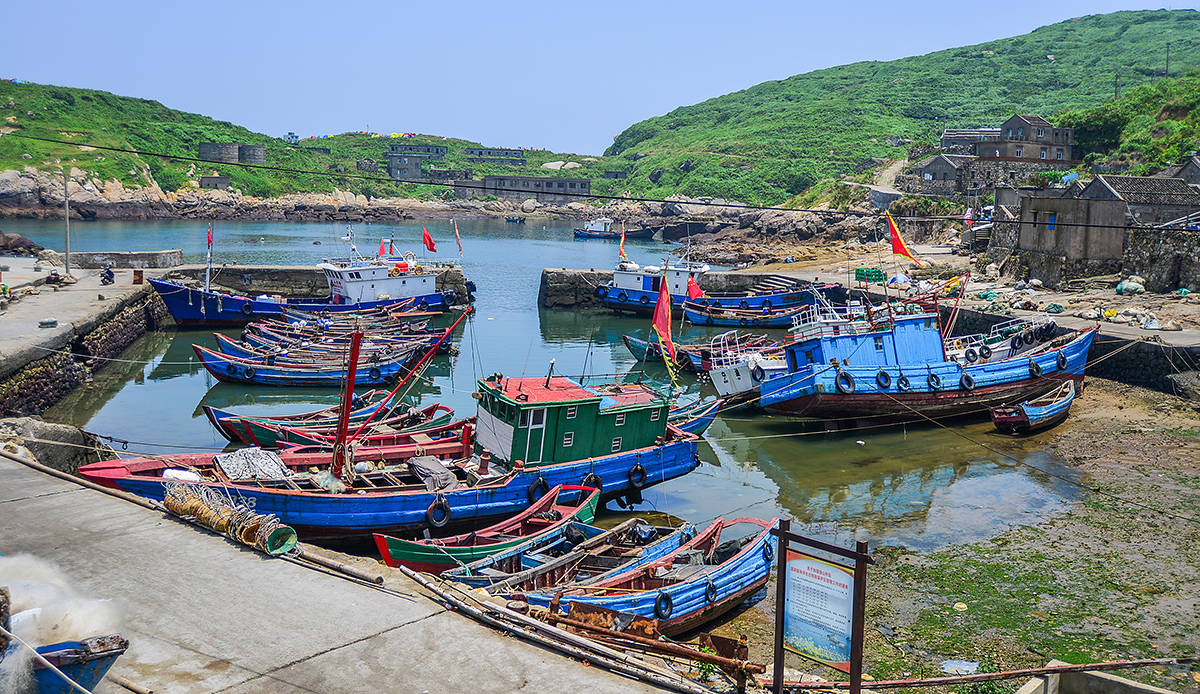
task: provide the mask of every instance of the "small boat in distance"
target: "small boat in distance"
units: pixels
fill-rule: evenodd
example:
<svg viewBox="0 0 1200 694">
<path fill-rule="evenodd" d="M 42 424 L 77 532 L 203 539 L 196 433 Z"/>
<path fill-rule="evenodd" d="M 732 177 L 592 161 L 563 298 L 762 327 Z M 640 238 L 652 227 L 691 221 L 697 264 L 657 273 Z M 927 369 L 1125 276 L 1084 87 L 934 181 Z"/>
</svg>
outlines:
<svg viewBox="0 0 1200 694">
<path fill-rule="evenodd" d="M 620 228 L 613 228 L 616 223 L 612 218 L 602 217 L 588 222 L 581 228 L 574 228 L 574 237 L 580 239 L 596 239 L 619 240 L 623 234 Z M 626 239 L 648 239 L 653 237 L 654 229 L 647 227 L 625 231 L 624 235 Z"/>
<path fill-rule="evenodd" d="M 516 224 L 524 224 L 526 220 L 525 221 L 525 217 L 517 216 L 505 216 L 505 223 Z"/>
<path fill-rule="evenodd" d="M 1002 433 L 1017 435 L 1025 435 L 1048 429 L 1062 422 L 1067 416 L 1077 392 L 1075 381 L 1069 380 L 1064 382 L 1055 390 L 1035 399 L 1026 401 L 1014 407 L 995 407 L 990 410 L 991 417 L 996 429 Z"/>
</svg>

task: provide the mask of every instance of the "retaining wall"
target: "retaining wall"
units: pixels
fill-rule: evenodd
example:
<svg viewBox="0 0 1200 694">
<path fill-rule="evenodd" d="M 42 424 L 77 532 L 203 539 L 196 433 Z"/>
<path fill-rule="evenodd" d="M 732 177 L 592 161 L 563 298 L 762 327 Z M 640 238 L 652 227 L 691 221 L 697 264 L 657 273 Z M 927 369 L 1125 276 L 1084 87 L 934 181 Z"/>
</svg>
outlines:
<svg viewBox="0 0 1200 694">
<path fill-rule="evenodd" d="M 114 268 L 131 268 L 154 269 L 175 267 L 183 264 L 183 255 L 181 249 L 170 249 L 158 251 L 128 252 L 72 252 L 71 257 L 72 266 L 88 269 L 102 268 L 110 262 Z"/>
<path fill-rule="evenodd" d="M 245 294 L 278 294 L 288 297 L 324 297 L 329 295 L 328 282 L 322 271 L 312 266 L 275 266 L 224 265 L 213 268 L 211 282 L 213 286 Z M 439 271 L 436 280 L 436 288 L 440 291 L 453 290 L 458 301 L 465 301 L 467 295 L 465 275 L 459 266 L 447 266 Z M 187 265 L 170 270 L 164 277 L 170 280 L 184 280 L 203 281 L 206 268 L 202 265 Z"/>
</svg>

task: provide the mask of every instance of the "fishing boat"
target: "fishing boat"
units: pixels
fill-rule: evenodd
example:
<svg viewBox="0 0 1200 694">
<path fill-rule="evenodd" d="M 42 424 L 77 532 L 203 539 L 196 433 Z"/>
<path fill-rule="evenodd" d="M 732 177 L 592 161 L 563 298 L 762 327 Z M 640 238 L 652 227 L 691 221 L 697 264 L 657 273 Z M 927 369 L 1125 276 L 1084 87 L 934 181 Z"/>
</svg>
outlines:
<svg viewBox="0 0 1200 694">
<path fill-rule="evenodd" d="M 672 408 L 668 416 L 668 420 L 671 424 L 684 431 L 701 437 L 715 419 L 716 415 L 723 405 L 724 401 L 720 398 L 710 401 L 702 401 L 698 399 L 694 402 Z"/>
<path fill-rule="evenodd" d="M 524 601 L 531 605 L 568 614 L 573 603 L 595 606 L 659 620 L 660 633 L 668 635 L 684 632 L 710 621 L 752 597 L 766 585 L 774 556 L 775 541 L 771 533 L 777 522 L 748 518 L 729 520 L 719 519 L 678 550 L 662 558 L 585 585 L 569 584 L 548 589 L 505 592 L 489 590 L 491 594 Z M 758 526 L 758 532 L 731 542 L 721 543 L 722 533 L 730 527 L 742 523 Z"/>
<path fill-rule="evenodd" d="M 557 485 L 581 485 L 601 489 L 600 502 L 622 497 L 628 502 L 640 501 L 643 488 L 686 474 L 698 465 L 697 438 L 667 423 L 668 399 L 648 387 L 630 383 L 585 387 L 565 377 L 509 378 L 497 374 L 479 381 L 477 419 L 462 423 L 456 432 L 401 446 L 344 445 L 355 438 L 345 423 L 330 446 L 300 448 L 278 452 L 249 448 L 229 454 L 197 453 L 160 455 L 104 461 L 80 467 L 79 473 L 88 480 L 161 501 L 167 483 L 178 478 L 213 487 L 264 513 L 274 514 L 309 538 L 382 532 L 401 535 L 431 527 L 464 527 L 512 516 Z M 353 393 L 354 373 L 348 375 L 345 393 Z"/>
<path fill-rule="evenodd" d="M 1008 407 L 995 407 L 990 410 L 991 418 L 997 430 L 1003 433 L 1022 435 L 1034 433 L 1053 427 L 1065 420 L 1076 395 L 1075 381 L 1069 380 L 1064 382 L 1056 389 L 1038 398 L 1023 402 L 1016 406 Z"/>
<path fill-rule="evenodd" d="M 604 217 L 588 221 L 582 228 L 574 228 L 574 237 L 578 239 L 592 239 L 619 240 L 623 234 L 626 239 L 648 239 L 653 237 L 654 229 L 649 227 L 623 231 L 618 228 L 614 228 L 615 222 L 611 218 Z"/>
<path fill-rule="evenodd" d="M 709 371 L 712 367 L 712 358 L 714 347 L 720 344 L 722 338 L 729 338 L 748 348 L 754 347 L 766 349 L 779 345 L 778 341 L 771 339 L 766 334 L 752 335 L 741 334 L 731 331 L 699 344 L 688 344 L 674 343 L 677 357 L 676 361 L 682 367 L 699 373 Z M 638 361 L 662 360 L 662 348 L 660 342 L 641 339 L 625 333 L 622 338 L 625 345 Z"/>
<path fill-rule="evenodd" d="M 765 328 L 789 328 L 793 323 L 793 319 L 809 307 L 804 304 L 781 308 L 772 308 L 766 305 L 757 310 L 705 305 L 690 301 L 682 303 L 683 313 L 692 324 L 707 326 Z"/>
<path fill-rule="evenodd" d="M 505 216 L 505 223 L 516 224 L 525 224 L 525 218 L 518 216 Z"/>
<path fill-rule="evenodd" d="M 937 418 L 982 413 L 1001 404 L 1042 396 L 1066 380 L 1082 381 L 1088 352 L 1099 327 L 1069 332 L 1013 357 L 988 362 L 964 363 L 950 359 L 934 313 L 901 314 L 876 312 L 872 320 L 813 327 L 804 338 L 786 347 L 787 373 L 760 382 L 760 402 L 767 412 L 848 422 L 861 418 L 880 420 Z"/>
<path fill-rule="evenodd" d="M 327 259 L 316 266 L 327 280 L 330 292 L 328 297 L 291 299 L 267 295 L 249 296 L 214 290 L 206 279 L 204 287 L 195 287 L 168 280 L 149 278 L 150 284 L 156 289 L 177 324 L 188 326 L 240 325 L 265 317 L 280 316 L 286 310 L 333 314 L 412 306 L 424 311 L 445 312 L 455 301 L 455 292 L 436 290 L 436 276 L 447 268 L 444 263 L 419 264 L 411 252 L 401 256 L 364 257 L 353 254 L 348 257 Z"/>
<path fill-rule="evenodd" d="M 823 291 L 825 287 L 792 279 L 777 281 L 773 278 L 766 278 L 757 286 L 746 292 L 711 293 L 702 289 L 702 278 L 710 269 L 710 265 L 683 260 L 666 263 L 662 266 L 652 265 L 642 266 L 631 260 L 620 260 L 614 271 L 612 280 L 596 288 L 596 294 L 602 305 L 615 311 L 647 314 L 652 311 L 662 282 L 666 281 L 673 307 L 681 307 L 685 301 L 697 302 L 704 307 L 754 311 L 771 310 L 815 302 L 814 294 Z"/>
<path fill-rule="evenodd" d="M 199 345 L 193 345 L 193 349 L 204 368 L 217 379 L 222 381 L 246 384 L 278 386 L 317 386 L 340 387 L 345 379 L 346 368 L 343 362 L 328 362 L 303 365 L 274 364 L 262 359 L 247 359 L 230 356 Z M 393 381 L 406 371 L 405 366 L 416 350 L 407 350 L 393 358 L 383 358 L 363 364 L 363 376 L 359 381 L 361 385 L 383 385 Z"/>
<path fill-rule="evenodd" d="M 268 449 L 295 446 L 329 445 L 336 437 L 337 419 L 330 423 L 319 421 L 301 424 L 270 420 L 270 418 L 234 417 L 221 420 L 221 433 L 233 436 L 232 441 Z M 365 430 L 366 436 L 387 437 L 390 445 L 400 445 L 404 442 L 424 443 L 431 433 L 453 430 L 452 424 L 453 410 L 435 403 L 422 408 L 397 408 L 399 413 L 389 416 L 380 416 L 377 421 L 372 421 Z M 372 410 L 350 423 L 359 425 L 378 411 Z M 377 439 L 374 445 L 381 445 Z M 423 434 L 420 439 L 415 434 Z"/>
<path fill-rule="evenodd" d="M 591 523 L 595 516 L 599 497 L 599 489 L 572 485 L 557 485 L 516 516 L 491 526 L 451 537 L 414 540 L 408 540 L 383 534 L 375 534 L 374 539 L 383 561 L 390 567 L 404 566 L 417 571 L 436 573 L 490 556 L 496 553 L 551 534 L 560 534 L 570 522 Z M 562 497 L 570 497 L 574 501 L 568 501 Z"/>
<path fill-rule="evenodd" d="M 475 587 L 488 587 L 498 593 L 539 589 L 563 583 L 586 584 L 634 568 L 672 553 L 696 535 L 694 526 L 685 522 L 677 527 L 652 525 L 639 518 L 632 518 L 609 530 L 604 531 L 582 523 L 572 523 L 559 535 L 536 539 L 470 563 L 445 571 L 441 576 Z"/>
<path fill-rule="evenodd" d="M 345 362 L 346 345 L 313 345 L 306 347 L 285 347 L 278 345 L 259 347 L 235 340 L 220 333 L 213 333 L 219 353 L 245 360 L 278 365 L 302 366 L 308 364 L 340 364 Z M 360 352 L 360 364 L 402 357 L 427 348 L 437 340 L 437 336 L 422 336 L 412 340 L 364 344 Z"/>
<path fill-rule="evenodd" d="M 200 408 L 208 420 L 221 435 L 231 442 L 238 442 L 242 439 L 233 422 L 240 420 L 250 420 L 272 424 L 306 426 L 310 424 L 317 426 L 336 425 L 341 405 L 337 405 L 289 415 L 261 416 L 243 415 L 230 410 L 202 404 Z M 352 410 L 349 416 L 349 422 L 360 422 L 376 412 L 388 406 L 389 402 L 386 390 L 371 390 L 361 394 L 355 394 L 352 401 Z"/>
<path fill-rule="evenodd" d="M 95 689 L 115 662 L 129 648 L 129 641 L 117 634 L 87 638 L 81 641 L 70 641 L 36 647 L 36 652 L 74 682 L 88 691 Z M 56 672 L 37 659 L 32 660 L 33 691 L 39 694 L 73 694 L 78 690 Z M 9 654 L 22 647 L 14 643 L 10 648 Z"/>
</svg>

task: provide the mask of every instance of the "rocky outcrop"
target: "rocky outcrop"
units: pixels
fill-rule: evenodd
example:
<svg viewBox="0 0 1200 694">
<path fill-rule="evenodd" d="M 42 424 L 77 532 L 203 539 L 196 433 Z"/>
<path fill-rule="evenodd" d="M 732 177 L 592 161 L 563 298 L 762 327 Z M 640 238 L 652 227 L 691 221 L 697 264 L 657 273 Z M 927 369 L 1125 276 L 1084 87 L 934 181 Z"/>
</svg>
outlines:
<svg viewBox="0 0 1200 694">
<path fill-rule="evenodd" d="M 74 426 L 46 422 L 37 416 L 0 419 L 0 445 L 10 452 L 30 458 L 61 471 L 74 474 L 83 465 L 117 457 L 111 449 L 89 434 Z"/>
<path fill-rule="evenodd" d="M 4 233 L 0 232 L 0 255 L 37 256 L 44 248 L 27 238 L 19 234 L 13 233 Z"/>
</svg>

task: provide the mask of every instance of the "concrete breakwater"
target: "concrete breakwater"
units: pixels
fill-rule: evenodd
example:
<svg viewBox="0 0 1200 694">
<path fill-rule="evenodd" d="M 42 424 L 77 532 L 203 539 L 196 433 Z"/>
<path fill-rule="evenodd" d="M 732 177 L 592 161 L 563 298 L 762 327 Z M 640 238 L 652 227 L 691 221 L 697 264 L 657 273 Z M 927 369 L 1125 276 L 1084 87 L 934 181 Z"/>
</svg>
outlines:
<svg viewBox="0 0 1200 694">
<path fill-rule="evenodd" d="M 267 294 L 289 297 L 322 297 L 330 295 L 327 280 L 321 269 L 311 266 L 220 265 L 213 268 L 211 282 L 214 287 L 248 295 Z M 458 302 L 465 302 L 467 295 L 467 279 L 461 267 L 455 265 L 437 266 L 436 288 L 440 291 L 453 291 Z M 193 264 L 173 268 L 165 274 L 165 279 L 179 281 L 183 280 L 204 282 L 205 265 Z"/>
<path fill-rule="evenodd" d="M 603 308 L 599 298 L 595 292 L 596 288 L 613 280 L 613 270 L 558 268 L 546 268 L 542 270 L 537 303 L 544 308 Z M 746 291 L 764 279 L 765 275 L 732 271 L 715 271 L 704 274 L 704 289 L 714 292 L 731 292 Z"/>
</svg>

